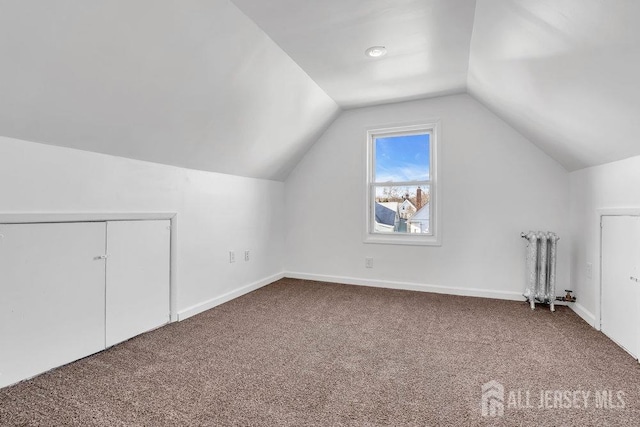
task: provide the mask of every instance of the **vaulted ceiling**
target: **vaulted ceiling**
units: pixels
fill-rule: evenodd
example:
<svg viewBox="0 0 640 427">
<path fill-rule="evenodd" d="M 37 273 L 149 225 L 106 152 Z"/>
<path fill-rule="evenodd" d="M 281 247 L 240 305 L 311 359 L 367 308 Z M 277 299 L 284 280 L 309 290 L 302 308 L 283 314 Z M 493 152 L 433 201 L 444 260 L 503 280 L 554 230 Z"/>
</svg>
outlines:
<svg viewBox="0 0 640 427">
<path fill-rule="evenodd" d="M 466 90 L 467 71 L 475 5 L 473 0 L 327 0 L 320 1 L 303 0 L 231 0 L 251 18 L 339 104 L 346 108 L 462 92 Z M 389 54 L 379 59 L 364 56 L 365 49 L 379 44 L 387 48 Z"/>
<path fill-rule="evenodd" d="M 570 171 L 634 156 L 640 154 L 640 30 L 640 2 L 632 0 L 478 0 L 471 47 L 468 82 L 469 92 Z"/>
<path fill-rule="evenodd" d="M 282 180 L 342 109 L 464 92 L 475 97 L 571 171 L 640 154 L 640 107 L 640 2 L 629 0 L 227 0 L 92 0 L 8 0 L 0 2 L 0 135 L 162 163 L 245 176 Z M 388 54 L 378 59 L 364 56 L 365 48 L 376 45 L 386 46 Z"/>
<path fill-rule="evenodd" d="M 294 61 L 228 0 L 29 0 L 2 0 L 0 4 L 0 135 L 173 165 L 245 176 L 283 180 L 339 111 L 338 106 Z"/>
</svg>

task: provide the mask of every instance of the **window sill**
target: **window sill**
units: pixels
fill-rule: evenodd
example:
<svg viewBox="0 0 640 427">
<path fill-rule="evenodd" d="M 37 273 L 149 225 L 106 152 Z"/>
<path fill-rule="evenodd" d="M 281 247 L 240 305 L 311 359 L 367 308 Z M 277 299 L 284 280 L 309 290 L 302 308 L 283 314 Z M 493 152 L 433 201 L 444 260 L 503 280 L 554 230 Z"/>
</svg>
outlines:
<svg viewBox="0 0 640 427">
<path fill-rule="evenodd" d="M 441 240 L 435 236 L 398 235 L 373 234 L 369 233 L 364 237 L 364 243 L 369 244 L 387 244 L 396 245 L 419 246 L 442 246 Z"/>
</svg>

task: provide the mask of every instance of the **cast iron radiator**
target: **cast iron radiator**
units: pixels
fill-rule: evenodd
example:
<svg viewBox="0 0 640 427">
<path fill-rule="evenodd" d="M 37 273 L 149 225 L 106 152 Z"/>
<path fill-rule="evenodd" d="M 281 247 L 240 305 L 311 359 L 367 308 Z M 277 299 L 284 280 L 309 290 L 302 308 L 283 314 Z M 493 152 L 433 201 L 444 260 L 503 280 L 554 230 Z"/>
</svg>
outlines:
<svg viewBox="0 0 640 427">
<path fill-rule="evenodd" d="M 527 279 L 526 288 L 524 295 L 530 303 L 531 309 L 535 309 L 535 302 L 550 304 L 550 310 L 554 312 L 556 271 L 557 244 L 559 238 L 554 232 L 531 231 L 520 235 L 527 240 L 526 262 L 527 266 Z"/>
</svg>

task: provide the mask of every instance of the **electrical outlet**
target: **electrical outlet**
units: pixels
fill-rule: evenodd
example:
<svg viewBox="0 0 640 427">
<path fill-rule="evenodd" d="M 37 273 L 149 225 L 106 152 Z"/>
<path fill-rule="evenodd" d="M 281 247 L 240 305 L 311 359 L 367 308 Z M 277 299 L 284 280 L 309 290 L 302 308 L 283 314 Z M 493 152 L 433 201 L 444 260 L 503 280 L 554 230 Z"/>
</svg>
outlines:
<svg viewBox="0 0 640 427">
<path fill-rule="evenodd" d="M 593 271 L 593 264 L 591 263 L 586 263 L 586 276 L 588 279 L 592 279 Z"/>
<path fill-rule="evenodd" d="M 368 268 L 373 268 L 373 258 L 365 258 L 365 267 Z"/>
<path fill-rule="evenodd" d="M 235 261 L 235 252 L 233 251 L 229 251 L 229 261 L 230 263 L 234 263 Z"/>
<path fill-rule="evenodd" d="M 245 261 L 249 261 L 250 259 L 250 252 L 249 250 L 245 250 L 244 255 L 244 259 Z"/>
</svg>

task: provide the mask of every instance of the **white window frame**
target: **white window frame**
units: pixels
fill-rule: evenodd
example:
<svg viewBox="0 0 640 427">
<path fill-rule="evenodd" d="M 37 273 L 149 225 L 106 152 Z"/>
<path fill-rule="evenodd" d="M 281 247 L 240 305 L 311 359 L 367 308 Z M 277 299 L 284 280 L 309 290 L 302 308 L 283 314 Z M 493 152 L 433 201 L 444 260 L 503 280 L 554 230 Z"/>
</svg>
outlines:
<svg viewBox="0 0 640 427">
<path fill-rule="evenodd" d="M 367 130 L 366 151 L 366 171 L 365 190 L 366 198 L 364 243 L 434 246 L 441 246 L 441 216 L 440 209 L 441 205 L 440 188 L 438 169 L 439 162 L 440 126 L 439 120 L 432 120 L 425 122 L 392 126 Z M 375 182 L 375 142 L 376 138 L 409 135 L 423 134 L 430 133 L 430 179 L 426 181 L 393 182 L 388 184 L 399 187 L 411 185 L 428 185 L 430 189 L 430 234 L 404 233 L 374 233 L 375 215 L 375 209 L 374 205 L 376 185 L 387 184 L 383 182 Z"/>
</svg>

